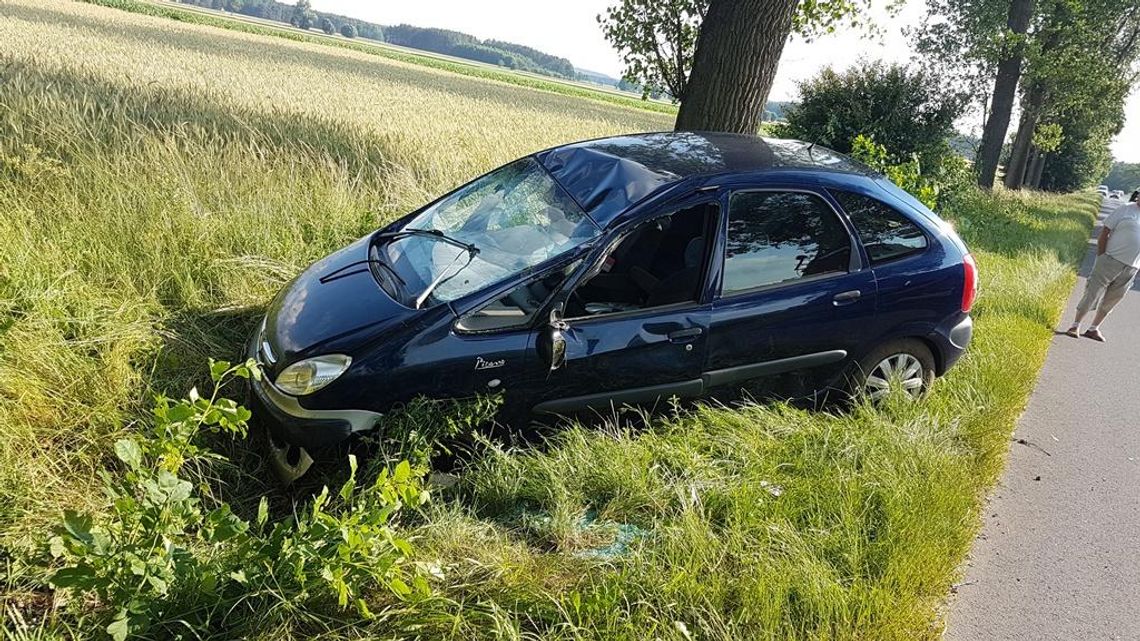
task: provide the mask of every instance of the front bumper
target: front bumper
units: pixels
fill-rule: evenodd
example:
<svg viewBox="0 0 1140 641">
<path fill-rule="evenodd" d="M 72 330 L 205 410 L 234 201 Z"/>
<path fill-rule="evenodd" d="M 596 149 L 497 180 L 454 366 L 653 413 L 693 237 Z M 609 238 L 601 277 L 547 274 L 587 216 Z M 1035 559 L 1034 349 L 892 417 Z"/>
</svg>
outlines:
<svg viewBox="0 0 1140 641">
<path fill-rule="evenodd" d="M 281 391 L 266 377 L 260 381 L 250 380 L 250 410 L 278 441 L 310 450 L 316 450 L 332 446 L 344 441 L 352 434 L 373 429 L 381 418 L 381 414 L 369 411 L 352 409 L 336 410 L 314 410 L 303 407 L 297 398 Z M 257 331 L 251 339 L 247 351 L 247 356 L 264 365 L 259 349 L 261 342 L 261 332 Z"/>
</svg>

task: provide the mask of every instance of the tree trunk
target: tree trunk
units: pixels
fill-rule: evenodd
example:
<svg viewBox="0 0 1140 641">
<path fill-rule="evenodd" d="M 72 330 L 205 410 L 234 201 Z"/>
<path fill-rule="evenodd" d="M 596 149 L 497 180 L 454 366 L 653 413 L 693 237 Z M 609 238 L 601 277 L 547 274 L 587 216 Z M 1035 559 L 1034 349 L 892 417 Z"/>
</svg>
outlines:
<svg viewBox="0 0 1140 641">
<path fill-rule="evenodd" d="M 1022 182 L 1022 186 L 1032 188 L 1033 175 L 1040 155 L 1036 147 L 1031 145 L 1031 146 L 1026 164 L 1026 170 L 1024 178 Z"/>
<path fill-rule="evenodd" d="M 1028 167 L 1029 155 L 1033 137 L 1039 118 L 1040 109 L 1043 102 L 1042 92 L 1036 88 L 1032 88 L 1027 96 L 1016 136 L 1011 151 L 1010 159 L 1006 169 L 1005 182 L 1006 187 L 1012 189 L 1019 189 L 1024 183 Z"/>
<path fill-rule="evenodd" d="M 1021 71 L 1024 45 L 1019 43 L 1009 49 L 1007 56 L 1000 60 L 997 70 L 990 112 L 986 120 L 977 161 L 978 185 L 987 189 L 992 188 L 1001 151 L 1007 134 Z M 1008 14 L 1007 25 L 1011 32 L 1020 36 L 1026 34 L 1033 11 L 1034 0 L 1012 0 Z"/>
<path fill-rule="evenodd" d="M 792 18 L 800 0 L 711 0 L 698 38 L 692 69 L 674 128 L 679 131 L 696 131 L 701 130 L 753 134 L 757 133 L 782 52 L 791 30 Z"/>
<path fill-rule="evenodd" d="M 1038 150 L 1035 154 L 1034 160 L 1030 168 L 1028 184 L 1032 189 L 1040 189 L 1040 186 L 1046 161 L 1047 154 Z"/>
</svg>

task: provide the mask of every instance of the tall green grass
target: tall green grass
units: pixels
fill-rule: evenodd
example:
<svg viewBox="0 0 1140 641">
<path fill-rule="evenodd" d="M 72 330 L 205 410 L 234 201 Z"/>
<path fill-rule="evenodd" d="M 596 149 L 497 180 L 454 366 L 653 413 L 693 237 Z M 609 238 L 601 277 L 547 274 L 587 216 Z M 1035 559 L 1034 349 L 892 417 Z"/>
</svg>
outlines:
<svg viewBox="0 0 1140 641">
<path fill-rule="evenodd" d="M 58 611 L 42 581 L 44 530 L 65 508 L 101 510 L 97 471 L 113 463 L 112 443 L 146 415 L 154 392 L 180 396 L 203 379 L 206 357 L 234 357 L 274 291 L 311 261 L 495 163 L 564 140 L 659 125 L 627 110 L 389 63 L 327 56 L 319 47 L 185 25 L 85 5 L 15 2 L 0 10 L 0 311 L 0 555 L 5 559 L 4 629 L 31 638 L 87 637 L 96 632 Z M 938 610 L 976 529 L 979 503 L 999 473 L 1015 420 L 1025 404 L 1086 243 L 1096 206 L 1092 196 L 967 193 L 942 212 L 959 228 L 977 257 L 982 278 L 974 345 L 923 403 L 837 413 L 809 412 L 781 405 L 701 406 L 650 420 L 651 425 L 572 426 L 541 448 L 491 451 L 466 470 L 459 485 L 403 532 L 415 541 L 420 559 L 439 561 L 444 573 L 429 600 L 392 605 L 367 622 L 350 612 L 235 609 L 193 633 L 204 638 L 935 639 L 939 633 Z M 307 500 L 272 488 L 256 446 L 231 446 L 237 466 L 219 475 L 214 491 L 242 509 L 269 492 L 278 515 Z M 163 30 L 163 41 L 123 38 L 126 31 Z"/>
</svg>

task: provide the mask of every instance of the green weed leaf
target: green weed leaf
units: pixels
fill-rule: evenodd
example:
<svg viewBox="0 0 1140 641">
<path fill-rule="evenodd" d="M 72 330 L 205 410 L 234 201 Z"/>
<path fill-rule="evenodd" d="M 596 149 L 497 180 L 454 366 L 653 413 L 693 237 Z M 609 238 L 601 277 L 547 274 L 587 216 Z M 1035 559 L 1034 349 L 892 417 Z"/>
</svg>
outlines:
<svg viewBox="0 0 1140 641">
<path fill-rule="evenodd" d="M 111 636 L 114 641 L 125 641 L 131 632 L 129 620 L 126 612 L 122 611 L 106 628 L 106 632 Z"/>
<path fill-rule="evenodd" d="M 94 587 L 98 579 L 97 573 L 91 566 L 84 564 L 80 564 L 75 566 L 62 568 L 56 571 L 49 580 L 50 584 L 58 588 L 70 588 L 84 590 Z"/>
<path fill-rule="evenodd" d="M 67 534 L 77 541 L 85 545 L 89 545 L 92 541 L 91 529 L 92 527 L 92 521 L 91 516 L 71 510 L 65 510 L 63 526 Z"/>
<path fill-rule="evenodd" d="M 125 438 L 116 441 L 114 448 L 117 457 L 131 469 L 136 471 L 142 464 L 142 451 L 139 445 L 134 439 Z"/>
</svg>

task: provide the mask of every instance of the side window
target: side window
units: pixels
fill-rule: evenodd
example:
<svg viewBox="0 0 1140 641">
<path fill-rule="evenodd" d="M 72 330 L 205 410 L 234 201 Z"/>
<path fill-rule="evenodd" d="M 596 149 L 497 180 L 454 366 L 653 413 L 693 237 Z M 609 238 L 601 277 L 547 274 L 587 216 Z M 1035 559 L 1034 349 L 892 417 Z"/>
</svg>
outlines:
<svg viewBox="0 0 1140 641">
<path fill-rule="evenodd" d="M 578 285 L 567 303 L 566 316 L 571 319 L 677 304 L 698 299 L 706 270 L 711 225 L 720 209 L 715 203 L 703 203 L 644 223 L 625 236 L 615 248 L 609 252 L 596 273 Z"/>
<path fill-rule="evenodd" d="M 873 266 L 920 252 L 927 247 L 927 238 L 919 227 L 893 208 L 888 205 L 870 197 L 850 192 L 835 190 L 831 193 L 839 201 L 850 217 L 868 254 Z"/>
<path fill-rule="evenodd" d="M 544 275 L 519 285 L 505 295 L 464 316 L 456 325 L 458 331 L 475 333 L 526 327 L 534 320 L 536 314 L 546 302 L 561 286 L 564 281 L 579 265 L 582 261 L 575 261 L 568 266 L 550 271 Z"/>
<path fill-rule="evenodd" d="M 795 192 L 757 191 L 735 193 L 731 196 L 722 292 L 726 295 L 755 288 L 800 280 L 805 278 L 849 271 L 852 239 L 832 209 L 817 195 Z"/>
</svg>

